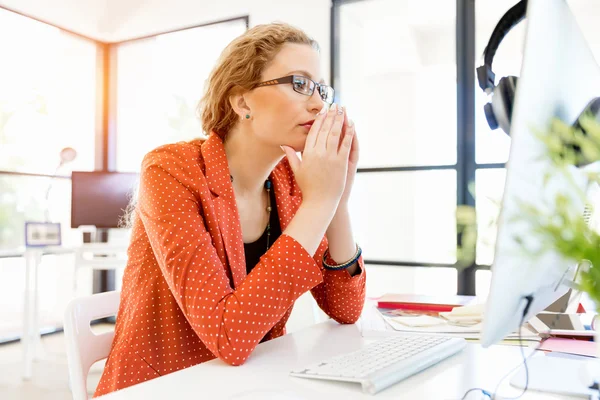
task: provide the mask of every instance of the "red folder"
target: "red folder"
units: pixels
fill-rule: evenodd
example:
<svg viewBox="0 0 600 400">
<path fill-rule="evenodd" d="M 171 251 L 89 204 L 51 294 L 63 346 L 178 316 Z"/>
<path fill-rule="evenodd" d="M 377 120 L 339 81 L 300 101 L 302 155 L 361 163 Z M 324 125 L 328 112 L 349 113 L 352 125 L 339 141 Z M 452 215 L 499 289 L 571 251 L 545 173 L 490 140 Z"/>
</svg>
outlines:
<svg viewBox="0 0 600 400">
<path fill-rule="evenodd" d="M 474 296 L 452 295 L 430 296 L 426 295 L 404 294 L 386 294 L 379 298 L 377 304 L 378 308 L 394 309 L 440 312 L 445 312 L 450 311 L 455 307 L 467 305 L 473 303 L 476 297 Z"/>
</svg>

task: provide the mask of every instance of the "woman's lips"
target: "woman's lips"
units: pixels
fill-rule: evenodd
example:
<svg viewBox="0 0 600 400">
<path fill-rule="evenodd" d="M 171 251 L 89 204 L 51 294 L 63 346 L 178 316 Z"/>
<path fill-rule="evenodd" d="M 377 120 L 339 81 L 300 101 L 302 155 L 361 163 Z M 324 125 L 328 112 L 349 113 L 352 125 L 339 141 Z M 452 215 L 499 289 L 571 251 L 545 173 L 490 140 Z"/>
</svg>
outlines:
<svg viewBox="0 0 600 400">
<path fill-rule="evenodd" d="M 315 121 L 311 121 L 307 122 L 300 125 L 302 126 L 310 130 L 310 129 L 312 126 L 314 122 Z"/>
</svg>

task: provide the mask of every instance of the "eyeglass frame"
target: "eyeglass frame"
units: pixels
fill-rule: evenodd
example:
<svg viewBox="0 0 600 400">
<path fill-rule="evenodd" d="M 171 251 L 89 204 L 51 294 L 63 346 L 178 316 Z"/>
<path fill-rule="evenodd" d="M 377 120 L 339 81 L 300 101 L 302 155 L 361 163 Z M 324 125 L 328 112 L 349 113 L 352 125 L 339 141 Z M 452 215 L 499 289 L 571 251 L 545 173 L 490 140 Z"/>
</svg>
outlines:
<svg viewBox="0 0 600 400">
<path fill-rule="evenodd" d="M 302 75 L 292 74 L 294 75 L 290 75 L 262 82 L 255 85 L 254 88 L 270 86 L 291 83 L 294 91 L 297 93 L 311 97 L 314 93 L 315 89 L 319 89 L 318 93 L 322 101 L 330 105 L 333 103 L 335 96 L 335 89 L 332 87 L 323 83 L 316 82 L 310 78 Z M 312 91 L 313 92 L 309 94 L 300 92 L 296 90 L 293 84 L 295 77 L 300 77 L 306 79 L 310 81 L 314 84 Z M 331 102 L 326 102 L 321 95 L 320 87 L 330 88 L 332 90 L 333 94 Z"/>
</svg>

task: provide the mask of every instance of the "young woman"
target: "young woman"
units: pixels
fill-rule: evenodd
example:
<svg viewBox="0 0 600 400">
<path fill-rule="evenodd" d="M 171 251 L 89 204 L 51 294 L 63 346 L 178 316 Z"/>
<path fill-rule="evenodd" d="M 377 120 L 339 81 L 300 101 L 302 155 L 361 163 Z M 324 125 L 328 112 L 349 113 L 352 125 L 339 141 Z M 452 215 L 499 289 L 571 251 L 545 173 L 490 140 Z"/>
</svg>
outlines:
<svg viewBox="0 0 600 400">
<path fill-rule="evenodd" d="M 342 107 L 332 105 L 334 90 L 322 82 L 317 44 L 301 31 L 286 24 L 269 24 L 252 28 L 227 46 L 207 82 L 207 89 L 200 106 L 203 127 L 209 139 L 163 146 L 149 153 L 143 160 L 138 198 L 133 217 L 132 234 L 112 349 L 95 395 L 101 395 L 218 357 L 230 365 L 242 365 L 259 343 L 285 334 L 285 326 L 296 299 L 309 289 L 323 311 L 340 323 L 354 323 L 361 313 L 365 295 L 365 276 L 360 249 L 353 239 L 347 205 L 355 177 L 359 153 L 358 138 Z"/>
</svg>

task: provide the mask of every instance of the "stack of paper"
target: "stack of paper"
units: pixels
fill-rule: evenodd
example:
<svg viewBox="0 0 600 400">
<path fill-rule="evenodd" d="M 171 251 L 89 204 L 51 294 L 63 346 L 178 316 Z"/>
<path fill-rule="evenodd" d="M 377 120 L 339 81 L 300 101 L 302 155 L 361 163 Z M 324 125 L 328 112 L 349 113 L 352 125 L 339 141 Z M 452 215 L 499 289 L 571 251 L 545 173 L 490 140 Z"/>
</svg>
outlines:
<svg viewBox="0 0 600 400">
<path fill-rule="evenodd" d="M 383 318 L 394 331 L 409 333 L 461 337 L 469 340 L 478 341 L 481 337 L 482 323 L 471 320 L 463 319 L 449 320 L 445 318 L 426 315 L 404 316 L 392 315 L 388 312 L 382 312 Z M 523 326 L 521 329 L 521 340 L 523 343 L 530 342 L 538 342 L 542 339 L 537 334 Z M 506 337 L 503 342 L 507 344 L 519 344 L 519 332 L 514 332 Z"/>
</svg>

